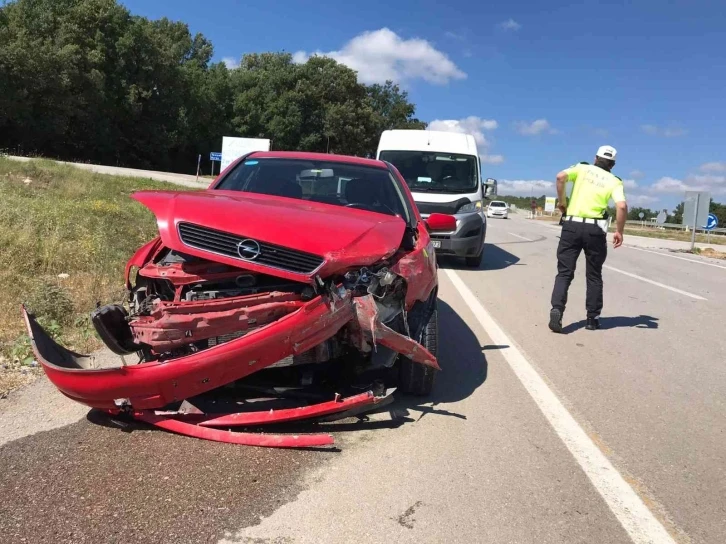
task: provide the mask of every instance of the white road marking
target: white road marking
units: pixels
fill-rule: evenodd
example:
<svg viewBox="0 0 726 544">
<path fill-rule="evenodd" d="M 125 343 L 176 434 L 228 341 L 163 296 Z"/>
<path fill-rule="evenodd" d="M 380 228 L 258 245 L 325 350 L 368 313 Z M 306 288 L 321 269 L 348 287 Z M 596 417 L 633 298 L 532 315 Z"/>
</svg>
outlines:
<svg viewBox="0 0 726 544">
<path fill-rule="evenodd" d="M 703 265 L 710 266 L 723 269 L 726 269 L 726 266 L 722 266 L 717 264 L 681 257 L 673 255 L 670 255 L 655 251 L 626 245 L 624 243 L 623 247 L 627 247 L 626 248 L 658 255 L 665 257 L 677 259 Z"/>
<path fill-rule="evenodd" d="M 618 269 L 608 265 L 604 265 L 603 268 L 634 278 L 671 291 L 699 300 L 706 301 L 707 299 L 698 295 L 669 286 L 643 277 L 635 274 Z"/>
<path fill-rule="evenodd" d="M 511 232 L 507 233 L 515 237 L 525 240 L 529 242 L 533 242 L 533 240 L 529 239 L 517 234 Z"/>
<path fill-rule="evenodd" d="M 509 346 L 500 351 L 518 378 L 592 483 L 635 544 L 675 544 L 675 541 L 601 451 L 588 436 L 532 366 L 493 319 L 455 271 L 446 268 L 445 272 L 490 338 L 493 344 Z"/>
</svg>

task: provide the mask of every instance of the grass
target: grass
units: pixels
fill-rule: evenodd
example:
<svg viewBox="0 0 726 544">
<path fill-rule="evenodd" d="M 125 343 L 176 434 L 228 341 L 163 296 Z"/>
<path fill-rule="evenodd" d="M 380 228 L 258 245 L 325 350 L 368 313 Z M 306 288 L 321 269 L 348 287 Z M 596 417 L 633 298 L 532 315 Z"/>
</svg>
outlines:
<svg viewBox="0 0 726 544">
<path fill-rule="evenodd" d="M 691 232 L 686 233 L 681 231 L 663 231 L 652 228 L 630 228 L 626 227 L 624 231 L 625 235 L 641 236 L 645 237 L 668 240 L 691 242 Z M 704 234 L 697 233 L 695 242 L 700 243 L 707 243 L 717 245 L 726 245 L 726 236 L 713 234 L 709 237 Z M 614 226 L 611 230 L 614 231 Z"/>
<path fill-rule="evenodd" d="M 126 262 L 137 248 L 158 233 L 152 212 L 128 196 L 134 191 L 152 189 L 179 190 L 183 188 L 163 182 L 98 174 L 43 160 L 21 163 L 0 157 L 0 339 L 0 362 L 7 368 L 16 368 L 33 362 L 29 342 L 20 313 L 20 303 L 26 303 L 52 333 L 71 349 L 88 352 L 102 346 L 89 320 L 89 313 L 98 302 L 121 301 L 124 295 L 123 273 Z"/>
</svg>

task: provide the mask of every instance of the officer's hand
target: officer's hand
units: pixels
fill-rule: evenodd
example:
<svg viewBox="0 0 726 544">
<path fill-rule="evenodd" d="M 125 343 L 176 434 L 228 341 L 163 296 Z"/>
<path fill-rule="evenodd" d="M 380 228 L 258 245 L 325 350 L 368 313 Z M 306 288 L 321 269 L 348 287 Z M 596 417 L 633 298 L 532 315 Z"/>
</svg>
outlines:
<svg viewBox="0 0 726 544">
<path fill-rule="evenodd" d="M 613 242 L 614 248 L 617 248 L 621 246 L 623 242 L 623 236 L 621 233 L 615 232 L 613 236 Z"/>
<path fill-rule="evenodd" d="M 567 214 L 566 213 L 566 206 L 562 205 L 558 205 L 558 208 L 562 214 L 563 215 Z"/>
</svg>

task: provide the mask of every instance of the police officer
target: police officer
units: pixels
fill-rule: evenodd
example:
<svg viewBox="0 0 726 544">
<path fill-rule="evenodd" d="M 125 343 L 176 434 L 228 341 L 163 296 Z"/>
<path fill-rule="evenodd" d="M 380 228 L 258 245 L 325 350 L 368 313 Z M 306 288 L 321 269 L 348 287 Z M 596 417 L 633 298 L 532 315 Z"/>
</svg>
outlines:
<svg viewBox="0 0 726 544">
<path fill-rule="evenodd" d="M 611 173 L 616 157 L 616 150 L 610 146 L 602 146 L 597 151 L 593 165 L 583 162 L 557 173 L 558 206 L 563 215 L 561 236 L 557 252 L 558 270 L 552 294 L 549 327 L 553 332 L 562 333 L 562 319 L 567 301 L 569 288 L 574 276 L 578 257 L 584 249 L 586 260 L 586 309 L 587 313 L 586 328 L 591 331 L 599 328 L 599 318 L 603 305 L 603 290 L 602 269 L 607 253 L 607 205 L 611 197 L 616 204 L 616 231 L 613 237 L 613 248 L 621 247 L 623 240 L 623 231 L 627 215 L 627 209 L 622 180 Z M 574 182 L 569 204 L 566 199 L 566 182 Z"/>
</svg>

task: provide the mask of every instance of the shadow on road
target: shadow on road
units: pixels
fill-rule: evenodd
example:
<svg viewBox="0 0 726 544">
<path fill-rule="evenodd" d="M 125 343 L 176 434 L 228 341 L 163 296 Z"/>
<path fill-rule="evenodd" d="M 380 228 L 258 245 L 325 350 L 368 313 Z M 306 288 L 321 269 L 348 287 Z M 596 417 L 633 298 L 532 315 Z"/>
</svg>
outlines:
<svg viewBox="0 0 726 544">
<path fill-rule="evenodd" d="M 395 417 L 405 417 L 414 411 L 420 413 L 419 419 L 427 414 L 433 414 L 466 419 L 466 416 L 437 408 L 439 404 L 455 403 L 471 396 L 487 379 L 488 364 L 484 352 L 509 347 L 498 345 L 481 345 L 477 337 L 466 322 L 446 303 L 439 299 L 439 336 L 438 359 L 441 370 L 438 375 L 431 395 L 427 397 L 400 396 L 389 412 Z"/>
<path fill-rule="evenodd" d="M 524 265 L 517 256 L 493 244 L 485 243 L 482 259 L 478 267 L 466 267 L 463 260 L 452 256 L 442 255 L 438 259 L 442 267 L 457 270 L 501 270 L 515 265 L 520 266 Z"/>
<path fill-rule="evenodd" d="M 658 318 L 645 315 L 641 315 L 636 317 L 627 317 L 623 316 L 611 317 L 605 317 L 600 319 L 601 330 L 620 328 L 658 329 Z M 562 329 L 565 334 L 571 333 L 584 328 L 586 324 L 586 320 L 582 320 L 571 324 Z"/>
</svg>

